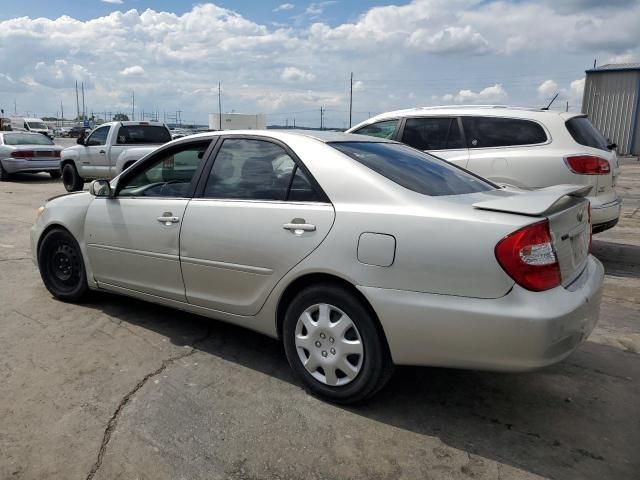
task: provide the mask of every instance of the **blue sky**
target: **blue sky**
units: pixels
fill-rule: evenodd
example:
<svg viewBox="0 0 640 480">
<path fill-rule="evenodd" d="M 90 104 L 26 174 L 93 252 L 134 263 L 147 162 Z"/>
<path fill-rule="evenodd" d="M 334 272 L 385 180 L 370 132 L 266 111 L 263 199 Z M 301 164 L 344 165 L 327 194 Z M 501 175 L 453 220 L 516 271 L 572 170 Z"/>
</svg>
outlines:
<svg viewBox="0 0 640 480">
<path fill-rule="evenodd" d="M 63 105 L 66 116 L 75 109 L 75 81 L 84 82 L 87 112 L 131 112 L 131 94 L 135 91 L 137 112 L 182 112 L 182 119 L 205 124 L 209 113 L 217 112 L 217 83 L 222 82 L 224 111 L 267 113 L 268 123 L 296 123 L 303 126 L 317 126 L 320 107 L 326 109 L 326 125 L 347 127 L 350 72 L 354 72 L 354 121 L 360 121 L 376 113 L 415 106 L 451 104 L 505 104 L 543 106 L 558 92 L 557 106 L 580 110 L 585 70 L 597 59 L 599 63 L 640 61 L 640 0 L 537 0 L 369 0 L 295 1 L 203 0 L 199 2 L 128 0 L 105 2 L 101 0 L 3 0 L 0 12 L 0 107 L 8 111 L 54 117 Z"/>
</svg>

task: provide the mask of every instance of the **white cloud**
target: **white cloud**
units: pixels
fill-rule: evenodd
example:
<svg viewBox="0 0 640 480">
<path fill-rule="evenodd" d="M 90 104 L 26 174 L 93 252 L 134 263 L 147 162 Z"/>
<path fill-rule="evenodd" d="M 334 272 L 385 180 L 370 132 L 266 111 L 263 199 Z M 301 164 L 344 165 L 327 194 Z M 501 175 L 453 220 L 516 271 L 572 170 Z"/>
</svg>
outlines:
<svg viewBox="0 0 640 480">
<path fill-rule="evenodd" d="M 316 3 L 311 3 L 307 8 L 305 12 L 306 14 L 314 16 L 321 15 L 324 11 L 325 7 L 326 7 L 334 4 L 338 2 L 334 0 L 329 0 Z"/>
<path fill-rule="evenodd" d="M 294 67 L 285 67 L 281 74 L 281 79 L 287 81 L 310 81 L 315 79 L 315 75 L 311 73 L 306 72 L 298 68 Z"/>
<path fill-rule="evenodd" d="M 291 3 L 284 3 L 280 5 L 272 10 L 274 12 L 286 11 L 291 10 L 296 7 L 295 6 L 295 5 Z"/>
<path fill-rule="evenodd" d="M 470 90 L 461 90 L 456 94 L 447 94 L 442 97 L 442 101 L 449 102 L 467 104 L 484 104 L 501 103 L 507 100 L 508 96 L 507 92 L 501 84 L 495 84 L 495 85 L 487 87 L 477 92 Z"/>
<path fill-rule="evenodd" d="M 482 35 L 475 31 L 468 25 L 461 27 L 448 27 L 433 33 L 426 29 L 418 29 L 412 33 L 407 42 L 409 46 L 425 52 L 446 54 L 453 53 L 478 54 L 489 52 L 489 43 Z"/>
<path fill-rule="evenodd" d="M 541 98 L 546 99 L 550 98 L 554 95 L 559 92 L 558 85 L 554 80 L 549 79 L 541 83 L 537 88 L 538 96 Z"/>
<path fill-rule="evenodd" d="M 120 75 L 125 76 L 141 76 L 145 74 L 145 72 L 144 68 L 138 65 L 134 65 L 126 68 L 120 71 Z"/>
<path fill-rule="evenodd" d="M 115 4 L 123 4 L 123 0 L 100 0 L 104 3 Z"/>
</svg>

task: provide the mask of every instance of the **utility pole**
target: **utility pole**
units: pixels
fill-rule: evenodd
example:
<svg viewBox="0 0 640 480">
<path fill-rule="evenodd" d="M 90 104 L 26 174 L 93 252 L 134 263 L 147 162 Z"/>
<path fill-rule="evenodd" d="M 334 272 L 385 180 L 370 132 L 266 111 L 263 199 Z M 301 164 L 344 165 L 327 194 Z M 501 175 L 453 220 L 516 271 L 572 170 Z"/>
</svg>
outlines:
<svg viewBox="0 0 640 480">
<path fill-rule="evenodd" d="M 132 116 L 131 120 L 134 121 L 135 119 L 135 92 L 136 91 L 132 90 Z"/>
<path fill-rule="evenodd" d="M 567 99 L 566 104 L 566 112 L 568 112 L 569 108 L 569 103 Z"/>
<path fill-rule="evenodd" d="M 324 128 L 323 116 L 324 114 L 323 106 L 321 106 L 320 109 L 320 129 L 323 130 Z"/>
<path fill-rule="evenodd" d="M 295 130 L 296 126 L 295 115 L 293 118 L 293 127 Z"/>
<path fill-rule="evenodd" d="M 81 119 L 80 118 L 80 109 L 79 105 L 78 88 L 78 83 L 76 80 L 75 88 L 76 98 L 77 116 L 77 120 Z"/>
<path fill-rule="evenodd" d="M 221 83 L 220 81 L 218 86 L 219 114 L 219 130 L 223 130 L 222 125 L 222 118 L 221 99 Z"/>
<path fill-rule="evenodd" d="M 84 86 L 84 82 L 82 82 L 82 110 L 83 120 L 86 120 L 86 114 L 85 103 Z"/>
<path fill-rule="evenodd" d="M 352 124 L 352 116 L 353 96 L 353 72 L 351 72 L 350 83 L 350 95 L 349 116 L 349 128 L 351 128 Z"/>
<path fill-rule="evenodd" d="M 63 105 L 61 100 L 60 106 L 61 108 L 61 120 L 64 121 L 64 110 Z"/>
</svg>

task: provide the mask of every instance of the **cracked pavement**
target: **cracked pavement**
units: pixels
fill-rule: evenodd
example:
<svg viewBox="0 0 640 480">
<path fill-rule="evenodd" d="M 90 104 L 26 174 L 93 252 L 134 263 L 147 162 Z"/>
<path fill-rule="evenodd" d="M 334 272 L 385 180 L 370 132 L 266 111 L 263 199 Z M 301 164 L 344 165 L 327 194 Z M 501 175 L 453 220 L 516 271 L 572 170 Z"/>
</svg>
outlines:
<svg viewBox="0 0 640 480">
<path fill-rule="evenodd" d="M 528 374 L 506 374 L 430 368 L 398 368 L 389 385 L 367 404 L 346 408 L 324 403 L 306 394 L 292 376 L 280 345 L 274 340 L 229 325 L 131 299 L 98 293 L 82 306 L 55 302 L 43 287 L 29 252 L 29 229 L 38 206 L 47 198 L 63 191 L 63 185 L 44 176 L 18 176 L 15 182 L 0 183 L 0 342 L 0 479 L 348 479 L 496 479 L 527 479 L 543 477 L 562 479 L 638 478 L 640 460 L 640 162 L 626 160 L 619 188 L 625 199 L 623 217 L 618 227 L 594 238 L 594 253 L 606 263 L 607 275 L 600 323 L 588 342 L 561 364 Z"/>
</svg>

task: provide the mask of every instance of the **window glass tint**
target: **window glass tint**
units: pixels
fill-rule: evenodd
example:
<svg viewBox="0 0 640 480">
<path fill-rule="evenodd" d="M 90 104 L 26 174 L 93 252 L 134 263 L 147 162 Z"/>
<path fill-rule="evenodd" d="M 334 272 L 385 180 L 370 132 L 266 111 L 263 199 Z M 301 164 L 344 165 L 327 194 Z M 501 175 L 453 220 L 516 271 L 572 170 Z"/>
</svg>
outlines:
<svg viewBox="0 0 640 480">
<path fill-rule="evenodd" d="M 3 135 L 5 145 L 53 145 L 53 143 L 46 135 L 39 134 L 12 133 Z"/>
<path fill-rule="evenodd" d="M 397 118 L 394 120 L 384 121 L 365 126 L 354 132 L 352 132 L 356 134 L 365 135 L 388 139 L 392 138 L 398 122 Z"/>
<path fill-rule="evenodd" d="M 575 141 L 580 144 L 586 146 L 603 150 L 608 151 L 607 145 L 610 143 L 607 140 L 593 125 L 587 117 L 574 117 L 566 122 L 567 129 Z"/>
<path fill-rule="evenodd" d="M 125 181 L 118 194 L 120 196 L 144 196 L 148 197 L 181 198 L 187 196 L 196 171 L 202 160 L 209 143 L 205 142 L 200 144 L 183 146 L 178 150 L 163 152 L 145 165 L 144 169 Z"/>
<path fill-rule="evenodd" d="M 403 134 L 402 142 L 420 150 L 437 150 L 446 149 L 465 148 L 463 142 L 457 119 L 455 118 L 411 118 L 406 121 Z"/>
<path fill-rule="evenodd" d="M 208 198 L 216 198 L 262 200 L 285 200 L 295 165 L 293 159 L 287 154 L 283 148 L 273 143 L 259 140 L 241 139 L 225 139 L 217 155 L 205 188 L 204 196 Z"/>
<path fill-rule="evenodd" d="M 320 197 L 317 194 L 308 178 L 302 169 L 296 166 L 294 175 L 288 195 L 287 200 L 292 201 L 315 202 L 321 201 Z"/>
<path fill-rule="evenodd" d="M 27 126 L 31 129 L 45 130 L 49 128 L 47 126 L 45 123 L 41 122 L 25 122 L 25 126 Z"/>
<path fill-rule="evenodd" d="M 543 143 L 548 139 L 543 128 L 535 122 L 525 120 L 506 118 L 484 117 L 463 117 L 463 123 L 469 148 L 497 147 L 538 144 Z"/>
<path fill-rule="evenodd" d="M 110 127 L 100 127 L 93 132 L 88 138 L 86 142 L 86 146 L 90 146 L 105 145 L 106 141 Z"/>
<path fill-rule="evenodd" d="M 117 139 L 117 144 L 162 144 L 171 141 L 171 136 L 167 128 L 161 126 L 139 125 L 133 125 L 131 126 L 123 126 L 118 130 Z"/>
<path fill-rule="evenodd" d="M 352 142 L 348 143 L 334 143 L 330 145 L 360 163 L 400 185 L 406 188 L 419 193 L 432 196 L 464 194 L 489 190 L 493 188 L 490 184 L 446 162 L 403 145 L 387 143 L 369 143 Z"/>
</svg>

